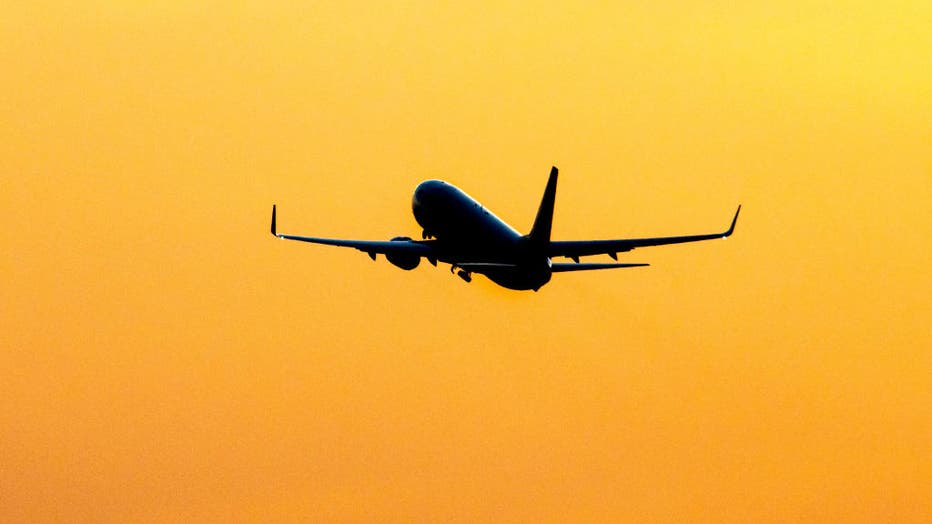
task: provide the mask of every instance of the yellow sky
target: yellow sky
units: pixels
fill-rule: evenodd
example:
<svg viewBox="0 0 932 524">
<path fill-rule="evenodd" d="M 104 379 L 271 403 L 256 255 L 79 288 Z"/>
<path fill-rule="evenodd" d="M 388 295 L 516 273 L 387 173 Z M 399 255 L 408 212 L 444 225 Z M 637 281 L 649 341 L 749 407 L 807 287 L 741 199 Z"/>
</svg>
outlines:
<svg viewBox="0 0 932 524">
<path fill-rule="evenodd" d="M 929 300 L 932 226 L 932 8 L 928 2 L 646 3 L 642 6 L 474 2 L 451 8 L 435 3 L 214 2 L 29 2 L 5 7 L 0 22 L 0 246 L 0 522 L 222 522 L 235 521 L 418 522 L 932 522 L 932 307 Z M 561 169 L 553 237 L 572 239 L 699 233 L 724 229 L 736 204 L 745 204 L 735 235 L 727 241 L 636 250 L 621 257 L 651 268 L 558 275 L 537 294 L 505 291 L 480 277 L 468 286 L 441 267 L 404 272 L 352 250 L 274 241 L 267 233 L 270 205 L 278 203 L 280 229 L 299 234 L 374 239 L 421 233 L 410 213 L 411 191 L 424 178 L 454 182 L 521 231 L 529 229 L 551 164 Z"/>
</svg>

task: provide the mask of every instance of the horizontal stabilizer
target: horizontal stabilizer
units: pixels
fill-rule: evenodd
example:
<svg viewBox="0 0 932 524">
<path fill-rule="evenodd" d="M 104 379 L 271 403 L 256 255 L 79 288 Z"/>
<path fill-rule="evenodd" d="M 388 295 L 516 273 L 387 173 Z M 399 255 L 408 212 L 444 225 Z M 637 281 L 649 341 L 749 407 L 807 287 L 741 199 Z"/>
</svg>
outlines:
<svg viewBox="0 0 932 524">
<path fill-rule="evenodd" d="M 646 263 L 553 263 L 551 267 L 552 272 L 565 272 L 604 269 L 639 267 L 648 266 L 650 265 Z"/>
</svg>

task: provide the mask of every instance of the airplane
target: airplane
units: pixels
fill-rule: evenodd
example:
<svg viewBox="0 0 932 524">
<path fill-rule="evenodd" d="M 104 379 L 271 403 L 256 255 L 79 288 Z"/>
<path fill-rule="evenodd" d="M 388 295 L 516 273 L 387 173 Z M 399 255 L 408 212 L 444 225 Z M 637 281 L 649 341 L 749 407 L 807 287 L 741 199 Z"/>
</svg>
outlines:
<svg viewBox="0 0 932 524">
<path fill-rule="evenodd" d="M 328 245 L 353 248 L 366 253 L 373 261 L 381 253 L 390 263 L 404 270 L 414 270 L 423 258 L 435 266 L 440 262 L 452 265 L 450 269 L 466 282 L 471 282 L 473 273 L 481 274 L 500 286 L 514 290 L 537 290 L 550 281 L 553 273 L 648 266 L 644 263 L 618 263 L 617 254 L 641 247 L 684 243 L 729 237 L 733 232 L 741 209 L 739 205 L 729 228 L 721 233 L 651 238 L 602 240 L 551 241 L 551 233 L 558 173 L 557 167 L 552 167 L 536 217 L 529 233 L 522 235 L 457 187 L 441 180 L 428 180 L 419 184 L 414 191 L 412 205 L 414 218 L 423 229 L 421 241 L 399 235 L 387 241 L 349 240 L 300 236 L 278 233 L 276 225 L 276 205 L 272 208 L 271 232 L 276 238 Z M 580 257 L 607 253 L 616 263 L 580 263 Z M 552 257 L 570 258 L 573 263 L 553 262 Z"/>
</svg>

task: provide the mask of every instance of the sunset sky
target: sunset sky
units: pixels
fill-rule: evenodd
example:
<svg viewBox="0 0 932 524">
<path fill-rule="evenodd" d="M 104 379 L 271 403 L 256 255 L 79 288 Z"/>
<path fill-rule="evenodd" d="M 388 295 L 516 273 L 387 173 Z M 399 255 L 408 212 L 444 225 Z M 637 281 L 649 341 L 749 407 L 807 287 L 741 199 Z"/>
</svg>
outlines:
<svg viewBox="0 0 932 524">
<path fill-rule="evenodd" d="M 7 2 L 0 17 L 0 485 L 1 522 L 932 522 L 932 8 L 931 2 L 628 2 L 531 4 L 524 2 L 224 2 L 91 0 Z M 267 232 L 271 205 L 276 202 L 281 232 L 377 240 L 421 234 L 411 214 L 411 192 L 422 179 L 441 178 L 462 188 L 520 231 L 529 230 L 551 165 L 561 169 L 552 237 L 563 240 L 701 233 L 724 230 L 739 202 L 745 207 L 729 240 L 635 250 L 620 257 L 650 268 L 559 274 L 538 293 L 507 291 L 478 276 L 470 285 L 428 263 L 409 273 L 353 250 L 278 241 Z"/>
</svg>

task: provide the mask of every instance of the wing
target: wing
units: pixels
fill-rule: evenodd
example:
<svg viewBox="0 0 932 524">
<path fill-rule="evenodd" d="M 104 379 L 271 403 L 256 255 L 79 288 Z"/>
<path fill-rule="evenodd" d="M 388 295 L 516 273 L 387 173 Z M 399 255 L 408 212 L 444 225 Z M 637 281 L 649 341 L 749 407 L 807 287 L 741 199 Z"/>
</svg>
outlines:
<svg viewBox="0 0 932 524">
<path fill-rule="evenodd" d="M 551 267 L 551 271 L 555 273 L 560 272 L 581 271 L 602 269 L 639 267 L 649 266 L 649 264 L 643 263 L 552 263 Z"/>
<path fill-rule="evenodd" d="M 428 258 L 433 264 L 438 260 L 433 245 L 434 241 L 395 240 L 391 241 L 373 241 L 338 239 L 301 236 L 277 233 L 276 224 L 276 206 L 273 205 L 271 225 L 271 231 L 272 235 L 282 239 L 299 241 L 319 244 L 353 248 L 365 252 L 374 259 L 377 254 L 389 255 L 394 254 L 413 255 Z"/>
<path fill-rule="evenodd" d="M 725 232 L 697 235 L 649 238 L 608 240 L 574 241 L 550 241 L 548 256 L 563 256 L 577 260 L 581 256 L 607 254 L 617 259 L 617 253 L 629 251 L 634 248 L 692 242 L 729 237 L 733 233 L 741 208 L 740 204 L 729 227 Z"/>
</svg>

